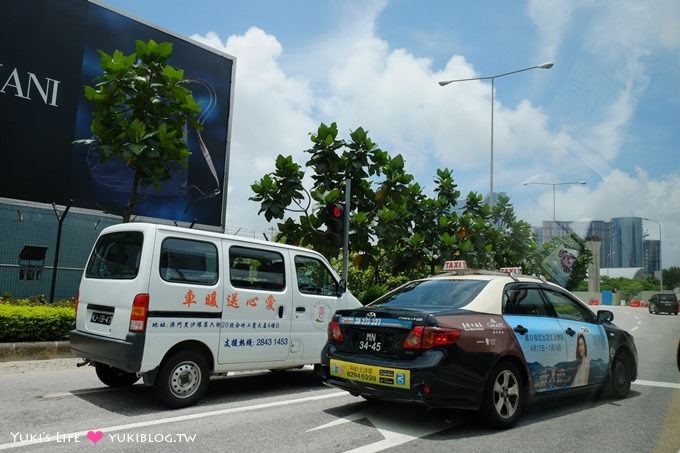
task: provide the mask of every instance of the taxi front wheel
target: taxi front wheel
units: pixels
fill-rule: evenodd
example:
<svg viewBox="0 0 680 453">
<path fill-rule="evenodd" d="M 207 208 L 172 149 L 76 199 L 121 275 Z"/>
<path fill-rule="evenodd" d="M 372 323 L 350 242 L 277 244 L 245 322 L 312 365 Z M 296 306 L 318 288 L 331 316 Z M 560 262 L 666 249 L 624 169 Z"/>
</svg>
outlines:
<svg viewBox="0 0 680 453">
<path fill-rule="evenodd" d="M 508 361 L 503 361 L 496 365 L 490 374 L 489 380 L 485 389 L 484 399 L 480 411 L 484 422 L 494 429 L 506 429 L 512 427 L 516 422 L 520 416 L 524 402 L 524 391 L 520 374 L 516 366 L 512 363 Z"/>
<path fill-rule="evenodd" d="M 610 372 L 611 374 L 609 378 L 609 394 L 611 397 L 619 399 L 624 398 L 628 395 L 631 387 L 631 369 L 630 362 L 626 354 L 621 352 L 614 357 Z"/>
</svg>

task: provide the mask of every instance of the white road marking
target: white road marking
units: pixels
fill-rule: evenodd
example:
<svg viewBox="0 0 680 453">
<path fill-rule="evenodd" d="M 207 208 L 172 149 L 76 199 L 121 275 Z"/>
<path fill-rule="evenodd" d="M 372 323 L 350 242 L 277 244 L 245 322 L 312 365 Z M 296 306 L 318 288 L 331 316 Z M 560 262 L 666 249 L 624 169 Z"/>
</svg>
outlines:
<svg viewBox="0 0 680 453">
<path fill-rule="evenodd" d="M 324 429 L 363 419 L 368 420 L 385 439 L 350 450 L 343 453 L 368 453 L 380 451 L 406 443 L 443 430 L 456 426 L 448 421 L 434 422 L 429 418 L 421 422 L 416 418 L 409 416 L 405 419 L 396 419 L 393 406 L 374 405 L 365 410 L 354 413 L 350 415 L 311 429 L 308 432 Z M 412 413 L 405 411 L 407 415 Z"/>
<path fill-rule="evenodd" d="M 104 387 L 102 388 L 97 388 L 77 390 L 71 391 L 54 393 L 48 394 L 42 396 L 43 399 L 58 398 L 73 396 L 92 394 L 99 393 L 108 393 L 122 390 L 120 388 Z"/>
<path fill-rule="evenodd" d="M 322 400 L 342 396 L 347 396 L 349 393 L 342 391 L 330 393 L 324 393 L 317 395 L 300 398 L 257 404 L 207 412 L 203 412 L 172 417 L 163 418 L 141 422 L 127 424 L 108 427 L 101 427 L 96 430 L 105 433 L 109 433 L 166 424 L 199 419 L 230 414 L 239 413 L 295 404 Z M 59 435 L 40 437 L 39 439 L 0 444 L 0 450 L 6 450 L 31 445 L 55 442 L 60 439 L 73 439 L 87 436 L 88 432 L 93 430 L 86 430 L 72 433 L 59 433 Z"/>
<path fill-rule="evenodd" d="M 639 380 L 639 379 L 631 383 L 637 385 L 657 387 L 668 388 L 680 389 L 680 383 L 661 382 L 657 381 Z"/>
</svg>

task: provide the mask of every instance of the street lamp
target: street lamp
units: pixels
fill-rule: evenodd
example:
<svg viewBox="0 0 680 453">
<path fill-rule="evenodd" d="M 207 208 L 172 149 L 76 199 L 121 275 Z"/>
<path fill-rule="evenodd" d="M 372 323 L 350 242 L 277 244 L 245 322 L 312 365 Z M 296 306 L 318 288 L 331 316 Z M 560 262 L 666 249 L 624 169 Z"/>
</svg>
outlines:
<svg viewBox="0 0 680 453">
<path fill-rule="evenodd" d="M 490 184 L 489 193 L 491 206 L 494 206 L 494 196 L 493 179 L 494 169 L 493 165 L 494 159 L 494 82 L 496 78 L 498 78 L 534 69 L 551 69 L 554 65 L 551 61 L 538 65 L 495 75 L 479 77 L 459 79 L 438 82 L 440 86 L 445 86 L 451 83 L 480 80 L 491 80 L 491 115 L 490 160 Z"/>
<path fill-rule="evenodd" d="M 660 282 L 660 291 L 663 292 L 663 273 L 661 251 L 661 225 L 660 221 L 648 218 L 643 218 L 643 220 L 654 222 L 658 224 L 659 230 L 659 260 Z"/>
<path fill-rule="evenodd" d="M 533 184 L 538 185 L 547 185 L 552 186 L 553 198 L 553 213 L 552 217 L 553 225 L 553 237 L 554 235 L 554 231 L 556 223 L 556 186 L 561 185 L 573 185 L 577 184 L 584 185 L 587 183 L 584 179 L 579 181 L 563 182 L 552 183 L 544 182 L 539 182 L 527 181 L 523 183 L 524 186 Z"/>
</svg>

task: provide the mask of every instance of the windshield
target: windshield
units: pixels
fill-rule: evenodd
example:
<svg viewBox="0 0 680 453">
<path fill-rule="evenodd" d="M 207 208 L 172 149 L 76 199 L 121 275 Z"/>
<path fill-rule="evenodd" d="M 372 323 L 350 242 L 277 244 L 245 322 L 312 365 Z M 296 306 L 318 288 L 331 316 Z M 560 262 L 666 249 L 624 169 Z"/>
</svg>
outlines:
<svg viewBox="0 0 680 453">
<path fill-rule="evenodd" d="M 468 304 L 482 289 L 487 283 L 486 281 L 472 280 L 455 280 L 440 279 L 436 280 L 423 280 L 411 282 L 381 297 L 369 304 L 369 306 L 375 306 L 399 308 L 440 309 L 460 308 Z"/>
</svg>

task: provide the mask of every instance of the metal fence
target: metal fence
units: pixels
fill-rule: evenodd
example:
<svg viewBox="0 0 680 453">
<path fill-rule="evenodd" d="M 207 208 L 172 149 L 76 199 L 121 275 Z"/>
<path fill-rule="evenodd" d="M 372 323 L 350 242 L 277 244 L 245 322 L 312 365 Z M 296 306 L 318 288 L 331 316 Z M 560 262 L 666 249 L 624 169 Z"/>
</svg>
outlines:
<svg viewBox="0 0 680 453">
<path fill-rule="evenodd" d="M 47 299 L 57 300 L 70 298 L 76 295 L 80 278 L 90 251 L 100 231 L 105 227 L 120 222 L 120 217 L 94 212 L 70 209 L 64 217 L 65 207 L 45 205 L 7 200 L 0 200 L 0 295 L 8 294 L 17 298 L 23 298 L 43 295 Z M 60 216 L 63 216 L 59 251 L 55 275 L 55 259 Z M 54 290 L 52 295 L 53 277 L 54 279 Z"/>
</svg>

